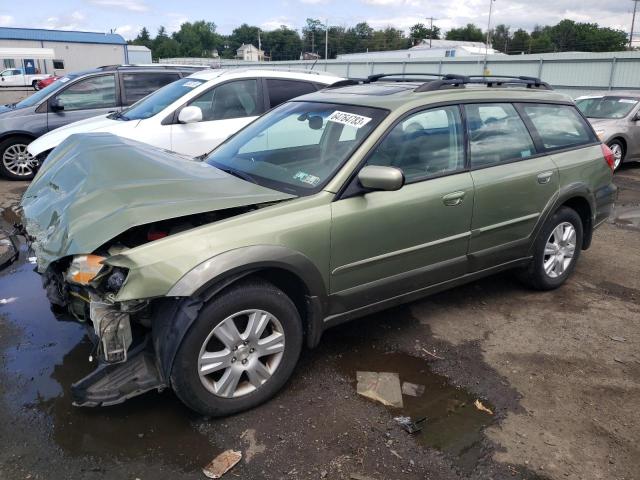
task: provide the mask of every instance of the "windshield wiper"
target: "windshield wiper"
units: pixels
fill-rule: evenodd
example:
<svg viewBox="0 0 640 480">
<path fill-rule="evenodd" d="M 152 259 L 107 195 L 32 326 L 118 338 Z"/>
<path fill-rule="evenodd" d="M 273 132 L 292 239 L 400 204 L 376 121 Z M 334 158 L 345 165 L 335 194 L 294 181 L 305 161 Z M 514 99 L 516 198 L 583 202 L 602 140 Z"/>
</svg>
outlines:
<svg viewBox="0 0 640 480">
<path fill-rule="evenodd" d="M 249 182 L 252 183 L 257 184 L 257 181 L 251 176 L 245 172 L 225 166 L 223 167 L 216 163 L 214 166 L 220 170 Z"/>
<path fill-rule="evenodd" d="M 130 120 L 129 118 L 125 116 L 122 112 L 116 112 L 118 111 L 114 112 L 110 115 L 109 116 L 110 119 L 118 120 L 120 119 L 126 121 Z"/>
</svg>

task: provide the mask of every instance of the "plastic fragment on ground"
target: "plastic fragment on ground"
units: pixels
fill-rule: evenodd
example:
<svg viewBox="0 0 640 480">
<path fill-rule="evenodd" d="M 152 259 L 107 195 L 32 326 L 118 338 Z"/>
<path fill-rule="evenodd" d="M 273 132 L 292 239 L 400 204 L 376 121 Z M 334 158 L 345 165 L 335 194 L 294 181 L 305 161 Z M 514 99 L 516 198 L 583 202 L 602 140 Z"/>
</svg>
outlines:
<svg viewBox="0 0 640 480">
<path fill-rule="evenodd" d="M 488 408 L 484 406 L 480 400 L 476 400 L 474 403 L 475 406 L 478 410 L 483 411 L 491 415 L 493 415 L 493 411 Z"/>
<path fill-rule="evenodd" d="M 205 476 L 212 479 L 218 479 L 220 478 L 240 461 L 242 457 L 241 451 L 227 450 L 216 457 L 206 466 L 202 470 Z"/>
<path fill-rule="evenodd" d="M 397 408 L 403 408 L 402 394 L 399 376 L 397 373 L 387 372 L 359 372 L 357 374 L 357 393 L 365 397 L 381 403 L 384 405 Z"/>
</svg>

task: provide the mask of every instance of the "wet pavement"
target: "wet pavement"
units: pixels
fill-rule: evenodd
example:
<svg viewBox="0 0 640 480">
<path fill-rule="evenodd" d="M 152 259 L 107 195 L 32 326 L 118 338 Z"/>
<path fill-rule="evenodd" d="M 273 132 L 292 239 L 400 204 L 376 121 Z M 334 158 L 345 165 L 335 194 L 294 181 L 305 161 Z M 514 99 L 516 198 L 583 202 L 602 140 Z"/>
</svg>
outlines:
<svg viewBox="0 0 640 480">
<path fill-rule="evenodd" d="M 0 478 L 92 478 L 169 479 L 204 478 L 200 469 L 221 452 L 230 448 L 241 450 L 245 458 L 224 478 L 279 479 L 349 479 L 353 473 L 376 479 L 504 479 L 508 478 L 631 479 L 640 471 L 640 423 L 635 412 L 640 411 L 640 257 L 637 217 L 640 210 L 640 168 L 626 168 L 616 178 L 621 188 L 620 201 L 610 222 L 595 235 L 593 248 L 583 254 L 576 275 L 559 291 L 545 293 L 531 292 L 517 285 L 509 274 L 494 277 L 328 330 L 318 348 L 304 353 L 292 379 L 275 399 L 246 413 L 223 419 L 204 419 L 187 410 L 171 392 L 150 393 L 115 407 L 94 409 L 72 407 L 69 386 L 93 369 L 89 359 L 92 348 L 82 324 L 56 321 L 24 250 L 20 262 L 0 274 L 0 445 Z M 398 372 L 401 381 L 426 386 L 421 397 L 403 396 L 403 409 L 388 408 L 356 395 L 356 371 Z M 23 186 L 0 181 L 0 209 L 15 203 Z M 407 434 L 392 418 L 400 415 L 426 419 L 421 433 Z M 494 415 L 474 407 L 478 398 Z"/>
</svg>

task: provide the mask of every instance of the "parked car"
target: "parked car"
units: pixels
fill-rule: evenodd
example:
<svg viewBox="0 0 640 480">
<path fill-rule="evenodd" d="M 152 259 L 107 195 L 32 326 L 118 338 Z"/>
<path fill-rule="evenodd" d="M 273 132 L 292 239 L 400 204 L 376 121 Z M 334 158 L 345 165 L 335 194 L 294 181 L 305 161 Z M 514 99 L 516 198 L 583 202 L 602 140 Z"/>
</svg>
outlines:
<svg viewBox="0 0 640 480">
<path fill-rule="evenodd" d="M 37 82 L 52 76 L 48 74 L 26 74 L 24 70 L 20 68 L 9 68 L 0 72 L 0 87 L 17 87 L 32 86 L 37 91 Z"/>
<path fill-rule="evenodd" d="M 551 91 L 539 80 L 449 76 L 424 82 L 389 82 L 376 75 L 363 84 L 347 81 L 278 106 L 227 140 L 200 163 L 133 140 L 102 133 L 68 137 L 49 157 L 22 199 L 25 224 L 49 300 L 59 311 L 66 310 L 92 327 L 98 338 L 100 367 L 73 387 L 75 405 L 110 405 L 150 390 L 172 388 L 185 404 L 204 415 L 226 415 L 256 406 L 276 394 L 292 373 L 303 345 L 317 346 L 323 331 L 333 325 L 508 269 L 518 269 L 520 277 L 534 289 L 549 290 L 561 286 L 573 272 L 582 250 L 589 248 L 594 231 L 611 213 L 616 189 L 612 182 L 613 156 L 567 96 Z"/>
<path fill-rule="evenodd" d="M 79 120 L 114 111 L 119 111 L 159 88 L 203 68 L 197 67 L 162 65 L 148 66 L 108 66 L 66 75 L 46 88 L 15 104 L 0 106 L 0 173 L 11 180 L 26 180 L 32 178 L 40 163 L 28 154 L 27 146 L 30 142 L 49 131 Z"/>
<path fill-rule="evenodd" d="M 104 115 L 67 125 L 42 136 L 28 146 L 28 151 L 33 157 L 43 160 L 48 153 L 71 134 L 91 132 L 109 132 L 193 157 L 208 153 L 228 137 L 252 121 L 267 110 L 297 96 L 314 92 L 343 78 L 316 72 L 296 72 L 253 68 L 249 69 L 211 70 L 199 72 L 165 87 L 120 113 Z"/>
<path fill-rule="evenodd" d="M 35 90 L 41 90 L 62 77 L 54 75 L 47 78 L 37 81 L 35 86 Z"/>
<path fill-rule="evenodd" d="M 601 95 L 594 95 L 578 97 L 576 101 L 577 106 L 592 124 L 598 136 L 613 152 L 615 159 L 615 170 L 626 161 L 640 161 L 640 92 L 634 91 L 617 91 Z"/>
</svg>

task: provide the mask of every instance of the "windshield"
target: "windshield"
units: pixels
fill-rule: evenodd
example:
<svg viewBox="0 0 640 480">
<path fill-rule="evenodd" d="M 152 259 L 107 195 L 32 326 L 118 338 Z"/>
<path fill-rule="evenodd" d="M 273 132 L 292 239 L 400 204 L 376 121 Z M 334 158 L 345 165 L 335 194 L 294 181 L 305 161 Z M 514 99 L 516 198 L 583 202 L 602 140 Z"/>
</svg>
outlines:
<svg viewBox="0 0 640 480">
<path fill-rule="evenodd" d="M 605 96 L 601 97 L 595 97 L 580 99 L 575 102 L 578 107 L 587 118 L 617 119 L 626 117 L 638 103 L 639 99 L 628 97 Z"/>
<path fill-rule="evenodd" d="M 146 119 L 152 117 L 183 96 L 206 82 L 206 80 L 196 79 L 187 77 L 176 81 L 165 86 L 135 103 L 130 107 L 117 115 L 117 118 L 125 120 L 137 120 Z"/>
<path fill-rule="evenodd" d="M 23 100 L 19 102 L 14 106 L 17 108 L 21 108 L 30 107 L 38 104 L 52 93 L 58 90 L 71 80 L 78 76 L 72 75 L 67 75 L 57 80 L 46 87 Z"/>
<path fill-rule="evenodd" d="M 252 123 L 211 153 L 206 160 L 210 165 L 266 187 L 300 196 L 309 195 L 320 190 L 386 115 L 387 111 L 374 108 L 346 105 L 309 102 L 290 102 L 278 107 Z"/>
</svg>

